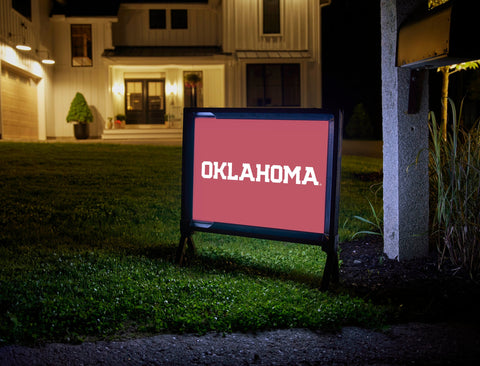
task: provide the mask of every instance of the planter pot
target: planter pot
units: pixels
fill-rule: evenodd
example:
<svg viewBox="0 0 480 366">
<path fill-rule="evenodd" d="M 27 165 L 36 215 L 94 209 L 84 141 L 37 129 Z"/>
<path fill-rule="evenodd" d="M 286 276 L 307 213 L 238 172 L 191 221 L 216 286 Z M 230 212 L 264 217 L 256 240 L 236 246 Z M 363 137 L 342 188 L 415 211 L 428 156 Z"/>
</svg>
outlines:
<svg viewBox="0 0 480 366">
<path fill-rule="evenodd" d="M 86 123 L 83 123 L 79 124 L 74 124 L 74 134 L 76 139 L 88 139 L 89 135 L 89 125 Z"/>
</svg>

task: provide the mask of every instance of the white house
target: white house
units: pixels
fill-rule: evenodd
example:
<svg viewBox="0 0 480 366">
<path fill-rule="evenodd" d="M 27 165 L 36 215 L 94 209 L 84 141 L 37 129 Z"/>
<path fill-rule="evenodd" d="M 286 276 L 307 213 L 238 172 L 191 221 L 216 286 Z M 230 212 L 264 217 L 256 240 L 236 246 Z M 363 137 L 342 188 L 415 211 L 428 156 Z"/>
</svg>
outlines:
<svg viewBox="0 0 480 366">
<path fill-rule="evenodd" d="M 321 8 L 331 0 L 217 0 L 99 1 L 0 0 L 0 51 L 1 69 L 0 126 L 3 139 L 31 139 L 36 140 L 73 138 L 73 128 L 65 120 L 71 102 L 77 91 L 84 95 L 94 114 L 94 121 L 90 126 L 90 136 L 103 139 L 130 138 L 173 138 L 181 136 L 183 108 L 187 106 L 212 107 L 256 107 L 260 106 L 321 107 Z M 110 120 L 116 121 L 118 115 L 125 115 L 126 121 L 121 129 L 110 129 Z M 19 50 L 14 47 L 21 43 L 30 45 L 31 50 Z M 41 63 L 47 58 L 55 61 L 54 65 Z"/>
</svg>

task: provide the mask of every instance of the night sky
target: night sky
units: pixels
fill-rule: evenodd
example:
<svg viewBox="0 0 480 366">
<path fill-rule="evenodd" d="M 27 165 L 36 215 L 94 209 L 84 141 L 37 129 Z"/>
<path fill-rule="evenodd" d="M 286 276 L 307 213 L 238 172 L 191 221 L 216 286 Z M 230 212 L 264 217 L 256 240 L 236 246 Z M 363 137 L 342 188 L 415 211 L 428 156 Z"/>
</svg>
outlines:
<svg viewBox="0 0 480 366">
<path fill-rule="evenodd" d="M 380 0 L 361 1 L 355 0 L 332 0 L 332 4 L 322 9 L 322 25 L 323 40 L 322 48 L 323 56 L 323 103 L 325 108 L 343 109 L 345 113 L 345 122 L 348 123 L 354 106 L 359 103 L 363 103 L 374 125 L 374 134 L 371 138 L 381 139 L 381 80 L 380 57 L 381 46 L 380 41 Z"/>
<path fill-rule="evenodd" d="M 323 95 L 323 106 L 334 110 L 343 109 L 345 114 L 345 122 L 348 123 L 355 105 L 363 103 L 370 117 L 374 127 L 374 134 L 371 138 L 381 139 L 381 108 L 380 31 L 380 0 L 332 0 L 332 4 L 322 9 Z M 55 0 L 53 12 L 61 10 L 67 13 L 73 13 L 85 15 L 115 15 L 118 9 L 119 0 L 106 0 L 100 2 L 96 0 Z M 189 0 L 193 2 L 201 2 L 205 0 Z M 167 0 L 171 3 L 176 1 Z"/>
</svg>

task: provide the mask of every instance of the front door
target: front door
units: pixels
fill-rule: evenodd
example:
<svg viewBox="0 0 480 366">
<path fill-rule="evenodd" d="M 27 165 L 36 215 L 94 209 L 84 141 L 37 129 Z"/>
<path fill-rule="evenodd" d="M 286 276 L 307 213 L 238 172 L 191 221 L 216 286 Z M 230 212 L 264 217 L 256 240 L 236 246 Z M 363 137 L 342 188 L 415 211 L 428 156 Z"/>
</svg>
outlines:
<svg viewBox="0 0 480 366">
<path fill-rule="evenodd" d="M 165 79 L 126 79 L 125 84 L 126 124 L 165 124 Z"/>
</svg>

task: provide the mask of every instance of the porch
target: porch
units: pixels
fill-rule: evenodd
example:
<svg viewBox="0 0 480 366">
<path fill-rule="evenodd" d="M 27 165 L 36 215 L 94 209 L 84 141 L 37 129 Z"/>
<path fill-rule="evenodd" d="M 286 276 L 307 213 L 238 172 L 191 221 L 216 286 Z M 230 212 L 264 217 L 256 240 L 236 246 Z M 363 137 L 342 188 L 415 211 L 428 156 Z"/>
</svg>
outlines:
<svg viewBox="0 0 480 366">
<path fill-rule="evenodd" d="M 164 126 L 152 125 L 128 125 L 123 128 L 104 129 L 102 136 L 102 140 L 106 140 L 110 141 L 115 140 L 134 140 L 147 141 L 149 140 L 161 142 L 180 142 L 181 144 L 183 129 L 176 125 L 170 128 Z"/>
</svg>

